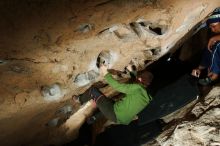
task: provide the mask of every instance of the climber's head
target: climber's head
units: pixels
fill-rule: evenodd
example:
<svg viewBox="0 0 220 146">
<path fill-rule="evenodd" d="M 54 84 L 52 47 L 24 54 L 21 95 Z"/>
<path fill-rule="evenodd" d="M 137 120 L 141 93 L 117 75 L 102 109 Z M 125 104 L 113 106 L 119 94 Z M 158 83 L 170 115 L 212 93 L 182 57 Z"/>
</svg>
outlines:
<svg viewBox="0 0 220 146">
<path fill-rule="evenodd" d="M 208 25 L 212 31 L 212 32 L 216 33 L 220 33 L 220 12 L 218 11 L 215 12 L 210 16 L 209 17 L 206 23 L 207 23 L 207 27 Z"/>
<path fill-rule="evenodd" d="M 154 76 L 153 75 L 153 74 L 147 71 L 143 71 L 145 72 L 138 72 L 136 80 L 136 82 L 141 84 L 146 87 L 150 85 L 152 81 Z"/>
</svg>

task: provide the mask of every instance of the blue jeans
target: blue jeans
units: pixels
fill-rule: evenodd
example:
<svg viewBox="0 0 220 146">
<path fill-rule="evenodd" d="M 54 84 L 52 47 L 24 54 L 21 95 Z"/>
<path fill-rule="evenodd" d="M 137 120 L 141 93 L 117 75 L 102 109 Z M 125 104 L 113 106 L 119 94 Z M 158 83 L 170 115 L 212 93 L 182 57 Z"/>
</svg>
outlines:
<svg viewBox="0 0 220 146">
<path fill-rule="evenodd" d="M 220 42 L 217 42 L 214 46 L 213 44 L 212 51 L 211 53 L 208 49 L 206 49 L 204 50 L 202 58 L 200 65 L 206 67 L 208 70 L 209 68 L 209 71 L 216 74 L 220 74 Z"/>
</svg>

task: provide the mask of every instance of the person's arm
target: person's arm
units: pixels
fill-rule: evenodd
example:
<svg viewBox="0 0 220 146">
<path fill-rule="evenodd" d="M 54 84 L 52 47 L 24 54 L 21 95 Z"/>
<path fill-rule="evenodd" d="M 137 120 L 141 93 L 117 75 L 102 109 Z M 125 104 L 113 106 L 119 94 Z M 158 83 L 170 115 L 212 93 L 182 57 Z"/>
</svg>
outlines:
<svg viewBox="0 0 220 146">
<path fill-rule="evenodd" d="M 218 41 L 220 41 L 220 35 L 215 35 L 217 36 L 213 36 L 213 37 L 209 39 L 208 45 L 208 49 L 211 53 L 212 50 L 211 49 L 214 44 Z"/>
<path fill-rule="evenodd" d="M 135 87 L 135 85 L 133 84 L 128 84 L 120 83 L 114 79 L 110 73 L 108 73 L 107 66 L 104 66 L 104 65 L 100 67 L 100 74 L 103 75 L 107 83 L 116 90 L 122 93 L 128 94 L 132 92 Z"/>
<path fill-rule="evenodd" d="M 114 79 L 110 73 L 109 73 L 104 76 L 104 77 L 106 81 L 111 87 L 120 92 L 123 93 L 127 94 L 132 93 L 135 87 L 135 86 L 134 84 L 130 84 L 120 83 L 118 81 Z"/>
</svg>

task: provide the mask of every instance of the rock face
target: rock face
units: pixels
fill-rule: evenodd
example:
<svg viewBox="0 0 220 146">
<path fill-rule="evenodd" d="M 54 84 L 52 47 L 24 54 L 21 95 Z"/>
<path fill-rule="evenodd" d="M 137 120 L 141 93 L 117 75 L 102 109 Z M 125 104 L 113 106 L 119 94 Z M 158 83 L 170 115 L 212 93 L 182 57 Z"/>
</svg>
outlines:
<svg viewBox="0 0 220 146">
<path fill-rule="evenodd" d="M 44 126 L 50 121 L 56 117 L 56 110 L 69 103 L 73 95 L 77 95 L 83 92 L 92 84 L 97 81 L 102 81 L 102 77 L 100 77 L 98 65 L 103 64 L 107 64 L 115 69 L 123 71 L 124 67 L 130 62 L 134 62 L 139 71 L 168 52 L 173 52 L 189 37 L 196 32 L 199 25 L 215 8 L 220 6 L 219 0 L 193 0 L 195 1 L 183 0 L 179 1 L 173 0 L 152 0 L 148 1 L 144 0 L 135 1 L 131 0 L 121 1 L 90 0 L 80 1 L 39 0 L 33 1 L 25 0 L 5 1 L 0 1 L 0 17 L 1 15 L 0 28 L 1 35 L 0 42 L 0 91 L 1 95 L 0 100 L 0 133 L 1 145 L 32 145 L 55 144 L 65 143 L 75 136 L 76 138 L 78 129 L 84 122 L 86 117 L 91 114 L 92 110 L 90 102 L 84 106 L 80 106 L 78 102 L 73 102 L 74 111 L 78 111 L 69 118 L 64 124 L 59 127 L 53 128 Z"/>
<path fill-rule="evenodd" d="M 190 112 L 194 117 L 195 118 L 182 120 L 177 124 L 173 124 L 176 126 L 173 126 L 165 131 L 159 136 L 156 138 L 156 142 L 153 144 L 144 144 L 147 145 L 157 145 L 168 146 L 173 145 L 177 146 L 190 145 L 199 145 L 212 146 L 216 146 L 220 145 L 220 127 L 219 129 L 220 123 L 219 125 L 220 121 L 219 114 L 220 116 L 220 98 L 219 87 L 216 87 L 205 97 L 204 102 L 198 102 Z"/>
</svg>

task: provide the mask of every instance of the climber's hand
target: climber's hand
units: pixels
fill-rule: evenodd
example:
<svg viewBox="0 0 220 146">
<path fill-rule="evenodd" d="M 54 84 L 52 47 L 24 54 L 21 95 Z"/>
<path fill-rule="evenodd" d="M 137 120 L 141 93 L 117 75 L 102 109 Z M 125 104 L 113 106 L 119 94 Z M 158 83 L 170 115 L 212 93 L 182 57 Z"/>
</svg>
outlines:
<svg viewBox="0 0 220 146">
<path fill-rule="evenodd" d="M 100 70 L 99 70 L 101 75 L 105 76 L 108 72 L 108 67 L 104 65 L 102 65 L 100 66 Z"/>
</svg>

